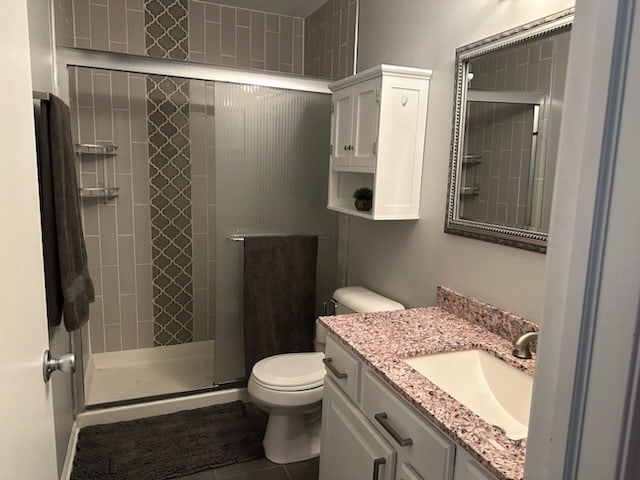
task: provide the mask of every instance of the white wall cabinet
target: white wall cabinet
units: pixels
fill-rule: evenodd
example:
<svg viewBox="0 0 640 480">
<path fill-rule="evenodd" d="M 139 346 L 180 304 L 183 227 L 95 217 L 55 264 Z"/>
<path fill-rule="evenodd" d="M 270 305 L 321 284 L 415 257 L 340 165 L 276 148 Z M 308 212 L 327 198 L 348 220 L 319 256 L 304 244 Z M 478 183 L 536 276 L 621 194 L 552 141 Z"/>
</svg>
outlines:
<svg viewBox="0 0 640 480">
<path fill-rule="evenodd" d="M 333 83 L 329 86 L 332 91 L 332 116 L 330 170 L 328 208 L 333 210 L 374 220 L 418 219 L 429 85 L 431 70 L 385 65 L 381 65 Z M 369 187 L 374 191 L 372 210 L 365 212 L 355 210 L 353 192 L 360 187 Z"/>
<path fill-rule="evenodd" d="M 329 335 L 327 339 L 326 350 L 334 361 L 333 368 L 327 370 L 323 399 L 320 466 L 320 480 L 351 480 L 355 479 L 402 480 L 496 480 L 462 448 L 424 418 L 411 406 L 399 396 L 373 372 Z M 372 468 L 377 458 L 377 468 Z"/>
</svg>

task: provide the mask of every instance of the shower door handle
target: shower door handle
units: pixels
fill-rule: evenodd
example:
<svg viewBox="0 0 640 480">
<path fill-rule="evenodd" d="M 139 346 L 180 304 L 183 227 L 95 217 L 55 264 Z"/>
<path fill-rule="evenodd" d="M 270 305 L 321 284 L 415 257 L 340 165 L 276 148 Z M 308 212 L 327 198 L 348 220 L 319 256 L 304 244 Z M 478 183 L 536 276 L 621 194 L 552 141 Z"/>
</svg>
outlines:
<svg viewBox="0 0 640 480">
<path fill-rule="evenodd" d="M 73 373 L 75 370 L 75 353 L 68 353 L 64 354 L 58 358 L 51 357 L 51 353 L 49 350 L 45 350 L 43 357 L 43 365 L 42 370 L 44 382 L 48 383 L 53 372 L 58 370 L 64 373 Z"/>
</svg>

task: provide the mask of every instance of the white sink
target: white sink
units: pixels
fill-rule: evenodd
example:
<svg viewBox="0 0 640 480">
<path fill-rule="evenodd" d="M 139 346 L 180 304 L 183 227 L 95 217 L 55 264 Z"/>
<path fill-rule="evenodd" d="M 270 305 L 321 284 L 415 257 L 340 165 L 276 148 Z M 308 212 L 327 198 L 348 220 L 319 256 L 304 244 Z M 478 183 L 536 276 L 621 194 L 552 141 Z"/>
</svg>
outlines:
<svg viewBox="0 0 640 480">
<path fill-rule="evenodd" d="M 527 438 L 533 377 L 523 372 L 490 354 L 481 350 L 466 350 L 468 351 L 451 352 L 404 359 L 406 363 L 490 424 L 501 428 L 509 439 L 516 440 Z"/>
</svg>

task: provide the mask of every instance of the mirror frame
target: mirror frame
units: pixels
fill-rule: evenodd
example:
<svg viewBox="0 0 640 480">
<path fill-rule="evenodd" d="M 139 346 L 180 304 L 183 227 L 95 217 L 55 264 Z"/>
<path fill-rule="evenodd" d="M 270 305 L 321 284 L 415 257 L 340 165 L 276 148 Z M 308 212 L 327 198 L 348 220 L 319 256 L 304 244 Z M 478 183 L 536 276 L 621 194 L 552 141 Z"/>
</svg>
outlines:
<svg viewBox="0 0 640 480">
<path fill-rule="evenodd" d="M 450 158 L 447 206 L 444 232 L 542 253 L 546 252 L 548 233 L 534 231 L 496 225 L 477 221 L 463 220 L 455 217 L 459 194 L 460 156 L 463 148 L 467 95 L 467 81 L 468 65 L 471 60 L 485 54 L 507 47 L 513 46 L 565 28 L 573 23 L 574 8 L 570 8 L 551 15 L 461 47 L 456 50 L 455 100 L 454 105 L 451 154 Z"/>
</svg>

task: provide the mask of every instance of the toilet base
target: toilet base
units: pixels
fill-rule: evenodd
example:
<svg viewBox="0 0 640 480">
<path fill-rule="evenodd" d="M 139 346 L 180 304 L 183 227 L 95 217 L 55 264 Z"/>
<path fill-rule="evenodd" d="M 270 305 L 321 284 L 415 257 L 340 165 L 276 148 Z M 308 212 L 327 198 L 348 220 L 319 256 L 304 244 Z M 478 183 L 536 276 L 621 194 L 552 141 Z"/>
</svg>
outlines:
<svg viewBox="0 0 640 480">
<path fill-rule="evenodd" d="M 289 414 L 282 414 L 271 410 L 263 443 L 266 457 L 273 463 L 284 464 L 307 460 L 319 456 L 320 452 L 320 428 L 321 412 L 318 407 L 317 411 L 304 414 L 293 415 Z"/>
</svg>

